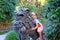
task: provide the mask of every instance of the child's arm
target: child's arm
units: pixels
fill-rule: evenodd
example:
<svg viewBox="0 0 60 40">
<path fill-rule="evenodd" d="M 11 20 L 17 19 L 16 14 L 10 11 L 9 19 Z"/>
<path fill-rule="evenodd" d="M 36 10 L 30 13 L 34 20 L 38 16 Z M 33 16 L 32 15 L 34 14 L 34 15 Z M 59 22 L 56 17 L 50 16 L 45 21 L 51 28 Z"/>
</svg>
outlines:
<svg viewBox="0 0 60 40">
<path fill-rule="evenodd" d="M 36 26 L 35 28 L 31 28 L 31 30 L 36 30 L 37 28 Z"/>
<path fill-rule="evenodd" d="M 30 31 L 36 30 L 38 28 L 37 25 L 38 27 L 37 23 L 35 28 L 31 28 Z"/>
<path fill-rule="evenodd" d="M 35 28 L 31 28 L 30 31 L 32 31 L 36 30 L 36 26 Z"/>
<path fill-rule="evenodd" d="M 38 24 L 36 24 L 36 27 L 30 29 L 30 31 L 36 30 L 38 28 Z"/>
</svg>

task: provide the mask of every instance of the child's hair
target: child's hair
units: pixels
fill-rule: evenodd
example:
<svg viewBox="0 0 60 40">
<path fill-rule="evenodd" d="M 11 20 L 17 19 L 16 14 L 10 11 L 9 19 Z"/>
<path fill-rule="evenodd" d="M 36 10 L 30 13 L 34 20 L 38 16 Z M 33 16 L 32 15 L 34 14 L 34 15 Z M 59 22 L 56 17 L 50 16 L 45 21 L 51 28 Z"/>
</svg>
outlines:
<svg viewBox="0 0 60 40">
<path fill-rule="evenodd" d="M 32 12 L 31 15 L 36 14 L 34 15 L 38 15 L 34 12 Z"/>
</svg>

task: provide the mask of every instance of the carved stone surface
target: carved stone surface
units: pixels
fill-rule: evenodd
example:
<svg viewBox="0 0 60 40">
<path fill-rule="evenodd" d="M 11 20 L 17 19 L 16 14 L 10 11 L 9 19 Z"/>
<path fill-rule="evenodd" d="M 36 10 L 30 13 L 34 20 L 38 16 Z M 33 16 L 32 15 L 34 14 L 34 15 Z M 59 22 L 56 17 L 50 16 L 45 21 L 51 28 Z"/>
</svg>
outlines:
<svg viewBox="0 0 60 40">
<path fill-rule="evenodd" d="M 18 35 L 19 40 L 28 40 L 26 39 L 30 36 L 33 40 L 37 40 L 35 39 L 40 40 L 41 38 L 37 39 L 38 37 L 37 29 L 36 31 L 29 31 L 30 28 L 35 27 L 33 19 L 31 16 L 31 13 L 28 8 L 22 8 L 15 11 L 15 13 L 16 19 L 12 21 L 12 29 L 15 30 L 15 31 Z M 43 34 L 42 38 L 43 37 L 43 40 L 47 40 L 47 39 Z"/>
<path fill-rule="evenodd" d="M 33 20 L 31 16 L 31 13 L 28 8 L 22 8 L 15 11 L 15 13 L 16 19 L 12 21 L 12 29 L 16 31 L 15 32 L 19 35 L 19 40 L 27 40 L 25 39 L 29 36 L 33 38 L 33 40 L 37 40 L 36 39 L 38 36 L 36 32 L 36 31 L 29 32 L 31 31 L 28 30 L 32 27 L 35 27 Z"/>
</svg>

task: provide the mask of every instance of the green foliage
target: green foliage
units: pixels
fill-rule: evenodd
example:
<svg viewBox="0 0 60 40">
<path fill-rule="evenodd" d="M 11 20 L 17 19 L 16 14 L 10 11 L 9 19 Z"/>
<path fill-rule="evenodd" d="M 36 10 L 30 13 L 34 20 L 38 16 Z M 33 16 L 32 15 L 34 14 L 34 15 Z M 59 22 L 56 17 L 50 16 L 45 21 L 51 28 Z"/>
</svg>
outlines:
<svg viewBox="0 0 60 40">
<path fill-rule="evenodd" d="M 37 18 L 41 21 L 42 20 L 41 17 L 42 17 L 41 14 L 43 13 L 40 12 L 40 8 L 39 8 L 34 5 L 28 4 L 24 5 L 26 4 L 20 4 L 20 8 L 29 8 L 30 10 L 30 12 L 35 12 L 37 14 Z M 43 21 L 44 21 L 44 20 L 43 19 Z"/>
<path fill-rule="evenodd" d="M 17 0 L 0 0 L 0 23 L 6 21 L 10 20 L 11 22 L 12 19 L 13 14 L 12 16 L 13 12 L 14 14 L 15 7 L 17 3 Z"/>
<path fill-rule="evenodd" d="M 31 12 L 32 11 L 37 12 L 38 10 L 37 11 L 38 8 L 34 5 L 28 4 L 24 5 L 26 4 L 20 4 L 20 8 L 29 8 Z"/>
<path fill-rule="evenodd" d="M 58 27 L 58 24 L 60 27 L 59 23 L 60 24 L 59 18 L 60 18 L 59 14 L 60 16 L 60 2 L 59 4 L 60 0 L 48 0 L 47 2 L 43 7 L 43 12 L 45 13 L 43 13 L 45 20 L 46 18 L 46 22 L 45 26 L 46 28 L 45 29 L 47 30 L 44 30 L 45 34 L 48 36 L 49 40 L 53 40 L 54 34 L 57 29 L 56 27 Z M 59 39 L 60 38 L 56 39 L 59 40 Z"/>
<path fill-rule="evenodd" d="M 10 31 L 6 37 L 5 40 L 18 40 L 17 35 L 15 31 Z"/>
</svg>

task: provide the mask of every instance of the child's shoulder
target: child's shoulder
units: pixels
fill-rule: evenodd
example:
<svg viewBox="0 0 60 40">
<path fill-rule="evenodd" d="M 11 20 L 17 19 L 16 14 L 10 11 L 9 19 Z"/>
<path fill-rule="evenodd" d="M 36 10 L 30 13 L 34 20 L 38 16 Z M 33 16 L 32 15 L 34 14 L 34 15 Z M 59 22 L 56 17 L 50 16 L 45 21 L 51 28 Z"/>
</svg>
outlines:
<svg viewBox="0 0 60 40">
<path fill-rule="evenodd" d="M 40 23 L 38 19 L 35 19 L 36 23 Z"/>
</svg>

